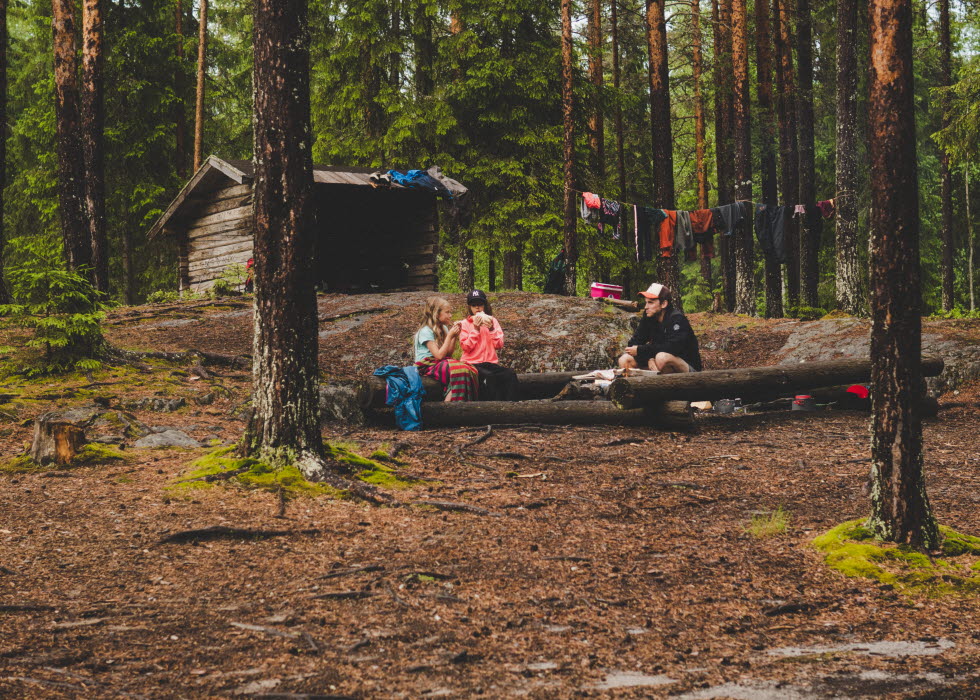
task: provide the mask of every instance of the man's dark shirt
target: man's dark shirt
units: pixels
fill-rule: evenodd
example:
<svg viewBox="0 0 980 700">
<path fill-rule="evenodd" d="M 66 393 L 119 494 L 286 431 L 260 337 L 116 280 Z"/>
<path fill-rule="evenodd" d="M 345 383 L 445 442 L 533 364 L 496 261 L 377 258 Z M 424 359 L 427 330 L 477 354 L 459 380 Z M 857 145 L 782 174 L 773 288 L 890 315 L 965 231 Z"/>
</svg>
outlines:
<svg viewBox="0 0 980 700">
<path fill-rule="evenodd" d="M 700 371 L 702 366 L 697 339 L 686 316 L 671 306 L 661 322 L 654 317 L 643 316 L 637 329 L 628 343 L 629 346 L 637 346 L 636 360 L 640 368 L 646 368 L 649 360 L 661 352 L 669 353 L 683 359 L 694 369 Z"/>
</svg>

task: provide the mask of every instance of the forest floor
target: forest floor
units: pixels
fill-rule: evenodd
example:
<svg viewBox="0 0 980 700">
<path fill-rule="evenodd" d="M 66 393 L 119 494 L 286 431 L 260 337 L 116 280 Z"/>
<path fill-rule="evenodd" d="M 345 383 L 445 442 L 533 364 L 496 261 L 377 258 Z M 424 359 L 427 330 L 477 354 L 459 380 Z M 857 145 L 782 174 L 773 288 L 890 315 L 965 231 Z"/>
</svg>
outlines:
<svg viewBox="0 0 980 700">
<path fill-rule="evenodd" d="M 113 406 L 148 397 L 187 399 L 187 406 L 171 412 L 131 411 L 146 425 L 181 429 L 208 448 L 124 449 L 125 461 L 72 468 L 0 472 L 0 697 L 373 697 L 980 698 L 980 597 L 911 595 L 868 579 L 846 577 L 828 567 L 811 540 L 835 525 L 868 514 L 868 415 L 854 412 L 701 414 L 694 434 L 673 434 L 642 428 L 534 426 L 405 432 L 374 426 L 324 425 L 324 439 L 367 457 L 378 450 L 408 483 L 388 491 L 402 507 L 381 507 L 323 496 L 283 500 L 275 493 L 226 483 L 198 489 L 180 485 L 195 459 L 240 438 L 250 385 L 249 370 L 207 365 L 208 378 L 198 378 L 188 366 L 150 359 L 143 368 L 106 366 L 90 375 L 0 385 L 0 456 L 7 461 L 30 445 L 33 418 L 47 410 L 100 400 Z M 931 502 L 941 523 L 980 536 L 980 381 L 970 380 L 940 396 L 940 415 L 925 422 L 925 465 Z M 415 325 L 418 299 L 321 297 L 321 364 L 331 377 L 354 377 L 400 356 Z M 128 349 L 249 353 L 249 308 L 232 303 L 116 309 L 105 324 L 110 342 Z M 588 301 L 506 294 L 497 312 L 514 350 L 510 362 L 524 371 L 578 362 L 586 324 L 613 324 L 612 334 L 628 331 L 629 316 Z M 791 322 L 692 314 L 708 368 L 774 364 L 799 326 Z M 980 342 L 980 322 L 928 323 L 926 331 L 969 350 Z M 784 513 L 786 526 L 752 534 L 750 523 Z M 469 511 L 443 511 L 419 501 L 467 504 Z M 610 359 L 620 336 L 593 344 Z M 545 333 L 555 351 L 544 355 L 534 344 Z"/>
</svg>

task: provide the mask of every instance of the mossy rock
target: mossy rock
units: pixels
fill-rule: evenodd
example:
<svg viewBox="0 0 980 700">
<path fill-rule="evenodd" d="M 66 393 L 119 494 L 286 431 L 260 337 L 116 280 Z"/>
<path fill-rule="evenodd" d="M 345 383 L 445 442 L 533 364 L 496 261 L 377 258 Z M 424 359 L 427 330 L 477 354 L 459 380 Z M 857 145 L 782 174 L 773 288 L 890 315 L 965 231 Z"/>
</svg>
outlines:
<svg viewBox="0 0 980 700">
<path fill-rule="evenodd" d="M 955 594 L 980 595 L 980 538 L 962 534 L 940 525 L 943 541 L 940 555 L 932 557 L 904 546 L 885 543 L 875 538 L 870 529 L 865 527 L 866 519 L 857 519 L 841 524 L 813 540 L 813 546 L 826 554 L 825 563 L 848 576 L 872 579 L 907 594 L 922 594 L 936 596 Z"/>
</svg>

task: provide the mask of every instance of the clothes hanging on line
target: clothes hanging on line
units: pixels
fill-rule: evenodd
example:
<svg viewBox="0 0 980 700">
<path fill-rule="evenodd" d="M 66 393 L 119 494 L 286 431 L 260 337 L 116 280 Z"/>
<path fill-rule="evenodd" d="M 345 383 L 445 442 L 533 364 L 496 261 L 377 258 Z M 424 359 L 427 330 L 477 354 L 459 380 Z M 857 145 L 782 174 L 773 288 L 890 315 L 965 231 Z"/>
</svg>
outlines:
<svg viewBox="0 0 980 700">
<path fill-rule="evenodd" d="M 774 259 L 780 263 L 786 263 L 788 259 L 785 243 L 785 227 L 790 207 L 777 205 L 757 204 L 755 208 L 755 225 L 756 235 L 762 250 L 767 258 Z"/>
<path fill-rule="evenodd" d="M 694 236 L 694 241 L 701 246 L 701 258 L 714 258 L 713 234 L 712 223 L 713 215 L 710 209 L 701 209 L 689 212 Z"/>
<path fill-rule="evenodd" d="M 695 250 L 695 244 L 690 213 L 686 211 L 676 211 L 676 225 L 675 248 L 678 253 L 683 252 L 688 254 Z"/>
<path fill-rule="evenodd" d="M 667 216 L 663 210 L 637 206 L 636 210 L 637 226 L 636 232 L 638 251 L 638 261 L 652 261 L 656 255 L 660 239 L 660 226 Z"/>
<path fill-rule="evenodd" d="M 617 240 L 621 237 L 621 231 L 620 227 L 621 221 L 622 207 L 620 203 L 614 200 L 606 199 L 601 199 L 601 204 L 598 227 L 599 232 L 604 232 L 604 225 L 610 225 L 612 232 L 612 237 Z"/>
<path fill-rule="evenodd" d="M 658 234 L 660 249 L 660 256 L 666 258 L 671 257 L 675 242 L 677 218 L 677 211 L 673 210 L 661 210 L 665 218 L 661 221 Z"/>
<path fill-rule="evenodd" d="M 835 205 L 833 199 L 817 201 L 816 205 L 820 210 L 824 218 L 829 218 L 833 216 L 835 212 Z"/>
<path fill-rule="evenodd" d="M 736 202 L 711 209 L 714 225 L 717 230 L 724 235 L 729 236 L 733 235 L 735 229 L 745 217 L 745 209 L 742 202 Z"/>
</svg>

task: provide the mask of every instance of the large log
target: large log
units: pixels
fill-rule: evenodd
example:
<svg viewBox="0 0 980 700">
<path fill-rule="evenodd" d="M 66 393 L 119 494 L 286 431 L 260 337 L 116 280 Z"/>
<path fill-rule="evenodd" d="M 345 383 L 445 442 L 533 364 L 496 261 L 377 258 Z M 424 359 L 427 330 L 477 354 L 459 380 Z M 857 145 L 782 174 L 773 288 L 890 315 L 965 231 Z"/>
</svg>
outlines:
<svg viewBox="0 0 980 700">
<path fill-rule="evenodd" d="M 647 377 L 620 377 L 610 385 L 610 398 L 615 405 L 623 410 L 662 403 L 669 400 L 701 401 L 725 398 L 740 398 L 745 402 L 765 400 L 829 386 L 870 382 L 870 359 L 843 359 L 787 365 L 708 371 Z M 922 357 L 923 376 L 938 376 L 945 365 L 940 357 Z"/>
<path fill-rule="evenodd" d="M 519 400 L 533 400 L 551 398 L 557 395 L 573 377 L 582 372 L 553 372 L 549 373 L 536 373 L 518 374 Z M 362 408 L 374 407 L 379 408 L 385 406 L 386 390 L 386 384 L 383 378 L 371 375 L 366 382 L 366 390 L 359 394 Z M 441 384 L 432 378 L 423 377 L 422 382 L 426 392 L 424 401 L 442 401 L 444 397 L 444 392 Z"/>
<path fill-rule="evenodd" d="M 688 402 L 672 401 L 651 407 L 625 411 L 617 408 L 607 401 L 574 401 L 556 402 L 542 400 L 536 401 L 501 402 L 431 402 L 424 405 L 422 415 L 424 428 L 463 426 L 539 424 L 578 425 L 643 426 L 680 431 L 691 430 L 694 426 L 693 412 Z"/>
</svg>

